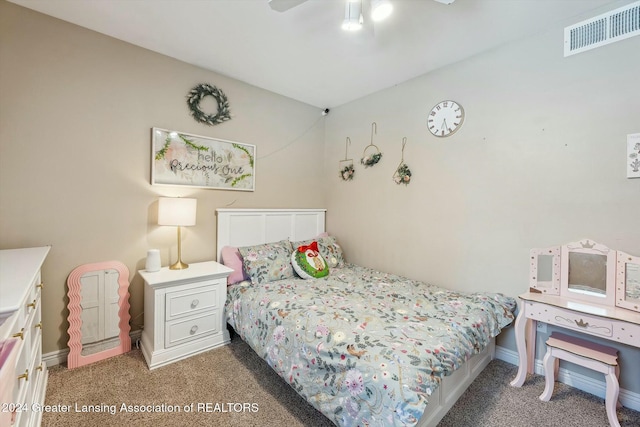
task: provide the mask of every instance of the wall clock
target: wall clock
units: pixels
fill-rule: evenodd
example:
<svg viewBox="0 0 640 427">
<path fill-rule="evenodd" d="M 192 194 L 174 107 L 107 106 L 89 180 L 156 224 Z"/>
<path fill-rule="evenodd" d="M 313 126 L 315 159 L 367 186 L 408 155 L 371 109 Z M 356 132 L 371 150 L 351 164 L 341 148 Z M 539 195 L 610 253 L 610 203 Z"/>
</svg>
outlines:
<svg viewBox="0 0 640 427">
<path fill-rule="evenodd" d="M 428 117 L 428 128 L 432 134 L 438 137 L 446 137 L 451 135 L 457 131 L 462 125 L 465 113 L 463 107 L 459 104 L 450 100 L 446 100 L 435 105 L 431 110 Z"/>
</svg>

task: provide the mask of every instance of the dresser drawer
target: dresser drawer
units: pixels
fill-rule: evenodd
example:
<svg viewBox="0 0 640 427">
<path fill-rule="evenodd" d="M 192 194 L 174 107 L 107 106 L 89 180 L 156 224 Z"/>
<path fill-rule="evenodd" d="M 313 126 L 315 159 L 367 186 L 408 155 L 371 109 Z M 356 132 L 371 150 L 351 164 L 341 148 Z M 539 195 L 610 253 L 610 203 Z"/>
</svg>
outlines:
<svg viewBox="0 0 640 427">
<path fill-rule="evenodd" d="M 32 350 L 30 364 L 28 369 L 29 377 L 28 381 L 26 382 L 27 388 L 27 392 L 26 401 L 29 409 L 34 402 L 36 395 L 37 387 L 42 384 L 40 377 L 44 374 L 44 370 L 45 366 L 42 361 L 42 356 L 41 343 L 39 342 Z"/>
<path fill-rule="evenodd" d="M 532 306 L 527 311 L 527 317 L 547 323 L 597 336 L 608 337 L 612 337 L 614 329 L 614 322 L 606 318 L 582 313 L 578 313 L 560 308 L 543 304 L 531 303 L 527 302 Z"/>
<path fill-rule="evenodd" d="M 25 325 L 27 323 L 29 314 L 34 311 L 27 308 L 25 303 L 23 304 L 18 311 L 14 312 L 14 314 L 5 321 L 0 329 L 3 338 L 7 338 L 11 337 L 18 338 L 23 338 Z"/>
<path fill-rule="evenodd" d="M 29 358 L 30 354 L 24 341 L 20 341 L 15 367 L 15 371 L 13 379 L 13 402 L 25 402 L 26 392 L 28 388 L 28 381 L 30 373 L 29 371 L 31 362 Z"/>
<path fill-rule="evenodd" d="M 166 293 L 166 309 L 165 320 L 169 321 L 186 316 L 192 315 L 217 308 L 218 306 L 219 288 L 217 284 L 205 286 L 173 292 Z"/>
<path fill-rule="evenodd" d="M 38 299 L 40 295 L 40 290 L 43 285 L 42 286 L 41 273 L 40 270 L 31 284 L 29 288 L 29 292 L 28 301 L 31 302 L 35 299 Z"/>
<path fill-rule="evenodd" d="M 27 323 L 29 331 L 30 347 L 33 351 L 36 347 L 42 340 L 41 306 L 41 299 L 36 299 L 37 306 L 30 316 Z"/>
<path fill-rule="evenodd" d="M 220 310 L 215 310 L 199 315 L 177 320 L 171 322 L 167 322 L 165 330 L 165 347 L 167 348 L 190 341 L 194 341 L 203 337 L 217 333 L 220 329 L 220 319 L 221 317 Z"/>
</svg>

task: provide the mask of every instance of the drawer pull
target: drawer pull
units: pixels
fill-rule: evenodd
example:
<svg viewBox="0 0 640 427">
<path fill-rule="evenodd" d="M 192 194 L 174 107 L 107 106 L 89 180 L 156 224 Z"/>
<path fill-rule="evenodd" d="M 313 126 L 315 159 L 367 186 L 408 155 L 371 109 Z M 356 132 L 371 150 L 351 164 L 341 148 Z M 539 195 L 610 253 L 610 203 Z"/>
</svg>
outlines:
<svg viewBox="0 0 640 427">
<path fill-rule="evenodd" d="M 576 321 L 574 320 L 577 326 L 584 328 L 588 327 L 589 325 L 589 323 L 588 322 L 584 322 L 583 319 L 580 319 L 580 321 Z"/>
<path fill-rule="evenodd" d="M 24 340 L 24 328 L 22 328 L 20 332 L 13 334 L 12 337 L 17 338 L 19 337 L 22 340 Z"/>
<path fill-rule="evenodd" d="M 23 380 L 28 381 L 28 370 L 25 370 L 25 373 L 21 375 L 20 374 L 17 378 L 18 380 L 25 379 Z"/>
<path fill-rule="evenodd" d="M 43 365 L 41 364 L 37 367 L 35 368 L 38 370 L 43 371 Z"/>
<path fill-rule="evenodd" d="M 198 327 L 199 326 L 195 325 L 191 328 L 190 333 L 191 335 L 195 334 L 197 332 L 198 328 Z"/>
<path fill-rule="evenodd" d="M 34 310 L 36 307 L 36 300 L 34 299 L 32 303 L 27 304 L 27 307 L 32 307 Z"/>
<path fill-rule="evenodd" d="M 34 326 L 34 328 L 38 328 L 42 329 L 42 322 L 40 322 Z"/>
<path fill-rule="evenodd" d="M 42 289 L 44 287 L 44 283 L 39 283 L 41 284 L 36 285 L 36 288 Z"/>
<path fill-rule="evenodd" d="M 196 308 L 199 303 L 199 300 L 198 299 L 194 299 L 191 304 L 191 308 L 194 309 Z"/>
</svg>

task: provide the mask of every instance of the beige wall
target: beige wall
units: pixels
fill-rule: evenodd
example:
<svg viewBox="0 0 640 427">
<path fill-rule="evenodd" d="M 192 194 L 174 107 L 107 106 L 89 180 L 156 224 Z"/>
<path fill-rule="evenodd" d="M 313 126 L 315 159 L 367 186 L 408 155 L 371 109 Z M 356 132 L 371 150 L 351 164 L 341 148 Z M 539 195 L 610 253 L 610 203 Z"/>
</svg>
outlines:
<svg viewBox="0 0 640 427">
<path fill-rule="evenodd" d="M 43 271 L 47 283 L 43 293 L 44 353 L 67 347 L 66 278 L 77 265 L 114 259 L 124 262 L 131 272 L 131 314 L 135 325 L 142 324 L 142 279 L 134 273 L 143 267 L 147 249 L 160 248 L 164 266 L 176 257 L 176 229 L 153 225 L 159 195 L 196 197 L 198 201 L 198 224 L 183 233 L 183 260 L 192 262 L 215 259 L 215 209 L 233 203 L 235 207 L 324 207 L 324 192 L 309 190 L 308 182 L 320 181 L 322 171 L 319 161 L 323 155 L 324 125 L 320 110 L 307 105 L 8 3 L 0 0 L 0 249 L 49 245 L 53 246 Z M 150 186 L 150 130 L 153 126 L 257 145 L 256 192 L 222 191 Z M 220 87 L 229 98 L 233 119 L 214 128 L 195 122 L 188 113 L 186 93 L 197 84 L 206 82 Z"/>
<path fill-rule="evenodd" d="M 333 110 L 326 123 L 326 178 L 330 183 L 328 228 L 343 239 L 351 260 L 468 291 L 479 286 L 516 295 L 527 289 L 528 250 L 532 247 L 546 247 L 588 237 L 617 249 L 640 254 L 640 229 L 637 224 L 640 209 L 640 179 L 626 179 L 626 134 L 640 132 L 640 103 L 638 73 L 640 66 L 640 36 L 572 57 L 562 58 L 562 33 L 556 29 L 544 35 L 469 59 Z M 467 118 L 458 133 L 446 138 L 436 138 L 427 131 L 426 120 L 432 106 L 444 99 L 454 99 L 464 106 Z M 366 169 L 357 163 L 353 182 L 342 182 L 338 176 L 338 162 L 344 158 L 345 137 L 351 137 L 350 155 L 358 162 L 371 137 L 371 123 L 376 121 L 378 132 L 373 139 L 384 154 L 380 164 Z M 395 185 L 391 178 L 401 159 L 401 140 L 406 136 L 405 160 L 413 172 L 411 185 Z M 357 197 L 362 203 L 349 202 Z"/>
<path fill-rule="evenodd" d="M 528 257 L 530 248 L 558 245 L 587 237 L 616 249 L 640 256 L 640 179 L 626 179 L 626 135 L 640 132 L 640 36 L 564 59 L 562 24 L 537 35 L 455 64 L 332 110 L 326 124 L 325 175 L 331 189 L 328 199 L 328 230 L 340 238 L 350 261 L 456 289 L 498 291 L 514 297 L 528 290 Z M 449 138 L 432 137 L 426 127 L 427 114 L 437 102 L 451 98 L 464 106 L 467 116 L 461 129 Z M 370 141 L 371 123 L 376 121 L 378 130 L 374 140 L 384 154 L 379 165 L 366 169 L 357 164 L 353 182 L 342 182 L 338 176 L 338 161 L 344 158 L 345 139 L 348 135 L 353 142 L 350 153 L 358 163 L 364 148 Z M 627 379 L 640 378 L 640 353 L 628 347 L 622 349 L 622 365 Z M 401 159 L 401 140 L 406 136 L 405 160 L 414 174 L 409 186 L 396 185 L 391 178 Z M 623 387 L 640 393 L 640 383 L 623 379 Z M 511 330 L 498 343 L 514 350 Z"/>
</svg>

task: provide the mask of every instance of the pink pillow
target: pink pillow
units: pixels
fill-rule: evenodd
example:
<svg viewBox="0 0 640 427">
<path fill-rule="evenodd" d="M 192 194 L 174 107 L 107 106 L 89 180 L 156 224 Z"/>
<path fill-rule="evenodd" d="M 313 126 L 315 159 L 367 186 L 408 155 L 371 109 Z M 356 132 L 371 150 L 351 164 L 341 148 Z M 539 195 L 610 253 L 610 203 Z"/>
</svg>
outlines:
<svg viewBox="0 0 640 427">
<path fill-rule="evenodd" d="M 226 246 L 222 248 L 221 253 L 222 261 L 224 265 L 234 270 L 234 272 L 229 275 L 227 282 L 228 286 L 248 279 L 250 278 L 244 273 L 243 264 L 242 257 L 239 252 L 237 247 Z"/>
</svg>

